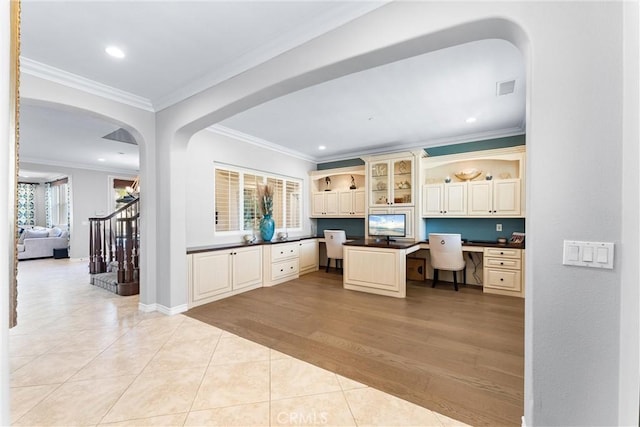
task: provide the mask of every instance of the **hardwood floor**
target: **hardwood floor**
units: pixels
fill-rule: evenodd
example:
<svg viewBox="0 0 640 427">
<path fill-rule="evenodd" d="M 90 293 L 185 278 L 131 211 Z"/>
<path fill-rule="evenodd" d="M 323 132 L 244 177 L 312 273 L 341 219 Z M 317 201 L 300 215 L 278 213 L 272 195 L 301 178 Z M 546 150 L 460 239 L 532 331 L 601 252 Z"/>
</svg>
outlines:
<svg viewBox="0 0 640 427">
<path fill-rule="evenodd" d="M 428 282 L 409 282 L 406 300 L 343 290 L 342 276 L 332 271 L 328 273 L 320 271 L 271 288 L 262 288 L 191 309 L 187 315 L 435 411 L 472 425 L 520 425 L 523 413 L 524 367 L 524 299 L 483 294 L 479 288 L 461 287 L 459 292 L 452 291 L 454 287 L 441 283 L 433 290 Z"/>
</svg>

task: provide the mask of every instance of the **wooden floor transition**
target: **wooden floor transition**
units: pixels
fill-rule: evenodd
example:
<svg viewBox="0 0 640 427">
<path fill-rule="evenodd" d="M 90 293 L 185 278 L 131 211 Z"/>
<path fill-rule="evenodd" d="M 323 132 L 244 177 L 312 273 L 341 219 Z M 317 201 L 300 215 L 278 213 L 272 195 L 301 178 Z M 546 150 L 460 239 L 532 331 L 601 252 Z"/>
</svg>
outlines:
<svg viewBox="0 0 640 427">
<path fill-rule="evenodd" d="M 441 283 L 433 290 L 428 282 L 409 282 L 406 300 L 343 290 L 342 276 L 334 272 L 319 271 L 271 288 L 262 288 L 191 309 L 187 315 L 313 364 L 472 425 L 520 425 L 523 412 L 524 376 L 524 300 L 518 298 L 484 294 L 478 287 L 461 287 L 458 293 L 451 285 Z"/>
</svg>

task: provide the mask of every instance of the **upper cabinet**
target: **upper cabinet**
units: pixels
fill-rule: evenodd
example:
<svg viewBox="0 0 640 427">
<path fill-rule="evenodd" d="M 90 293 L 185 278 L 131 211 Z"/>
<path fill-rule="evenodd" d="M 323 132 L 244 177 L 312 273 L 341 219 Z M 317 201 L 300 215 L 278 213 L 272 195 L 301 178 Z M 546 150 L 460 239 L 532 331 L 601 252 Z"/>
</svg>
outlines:
<svg viewBox="0 0 640 427">
<path fill-rule="evenodd" d="M 373 207 L 390 206 L 414 206 L 415 202 L 415 188 L 416 184 L 415 175 L 415 157 L 411 154 L 403 153 L 398 155 L 380 156 L 372 157 L 368 159 L 369 180 L 369 206 Z"/>
<path fill-rule="evenodd" d="M 422 208 L 421 213 L 423 217 L 440 217 L 444 216 L 461 217 L 525 217 L 524 193 L 525 181 L 525 146 L 424 158 L 421 162 Z"/>
<path fill-rule="evenodd" d="M 311 218 L 333 218 L 356 217 L 365 218 L 365 188 L 366 184 L 365 165 L 361 166 L 312 171 L 310 172 Z"/>
</svg>

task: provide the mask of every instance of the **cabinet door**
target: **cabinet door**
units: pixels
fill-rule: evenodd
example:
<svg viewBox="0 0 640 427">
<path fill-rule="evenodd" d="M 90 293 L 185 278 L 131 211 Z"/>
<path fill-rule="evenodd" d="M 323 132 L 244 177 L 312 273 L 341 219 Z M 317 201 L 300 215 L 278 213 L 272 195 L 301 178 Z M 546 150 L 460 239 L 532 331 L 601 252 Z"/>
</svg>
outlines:
<svg viewBox="0 0 640 427">
<path fill-rule="evenodd" d="M 338 215 L 338 192 L 324 192 L 325 198 L 324 203 L 325 211 L 324 209 L 326 215 Z"/>
<path fill-rule="evenodd" d="M 469 182 L 468 193 L 468 215 L 473 216 L 488 216 L 493 215 L 493 188 L 492 181 L 479 181 L 477 182 Z"/>
<path fill-rule="evenodd" d="M 370 176 L 369 185 L 370 191 L 369 202 L 370 206 L 387 206 L 389 203 L 389 161 L 378 161 L 370 163 L 369 168 L 369 178 Z"/>
<path fill-rule="evenodd" d="M 520 215 L 521 211 L 520 207 L 521 205 L 520 192 L 521 184 L 519 179 L 507 179 L 494 181 L 494 198 L 494 215 L 511 216 L 515 216 Z"/>
<path fill-rule="evenodd" d="M 262 282 L 262 246 L 255 246 L 255 247 L 236 249 L 233 256 L 233 290 L 240 289 Z"/>
<path fill-rule="evenodd" d="M 406 222 L 406 238 L 414 238 L 414 208 L 409 207 L 399 208 L 401 207 L 395 208 L 396 207 L 388 209 L 388 212 L 394 214 L 405 214 Z"/>
<path fill-rule="evenodd" d="M 299 269 L 300 273 L 304 273 L 318 270 L 318 242 L 314 239 L 310 239 L 299 242 Z"/>
<path fill-rule="evenodd" d="M 443 203 L 444 199 L 444 184 L 428 184 L 423 186 L 423 199 L 422 216 L 434 217 L 435 216 L 441 216 L 444 211 Z"/>
<path fill-rule="evenodd" d="M 339 192 L 339 215 L 349 216 L 353 214 L 353 196 L 351 192 L 345 191 Z"/>
<path fill-rule="evenodd" d="M 232 271 L 231 273 L 232 253 L 229 249 L 224 251 L 219 251 L 194 254 L 193 257 L 192 293 L 194 302 L 215 296 L 232 290 Z"/>
<path fill-rule="evenodd" d="M 444 184 L 444 197 L 445 215 L 454 216 L 467 216 L 467 182 L 461 182 L 459 183 L 454 183 Z"/>
<path fill-rule="evenodd" d="M 360 216 L 364 216 L 366 211 L 365 194 L 365 190 L 357 190 L 353 192 L 353 210 L 354 214 Z"/>
<path fill-rule="evenodd" d="M 324 214 L 324 202 L 325 198 L 324 193 L 313 193 L 312 196 L 312 216 L 320 216 Z"/>
<path fill-rule="evenodd" d="M 404 158 L 391 161 L 390 166 L 393 172 L 393 179 L 390 187 L 391 193 L 390 203 L 397 205 L 413 205 L 414 201 L 413 190 L 413 160 L 410 158 Z"/>
</svg>

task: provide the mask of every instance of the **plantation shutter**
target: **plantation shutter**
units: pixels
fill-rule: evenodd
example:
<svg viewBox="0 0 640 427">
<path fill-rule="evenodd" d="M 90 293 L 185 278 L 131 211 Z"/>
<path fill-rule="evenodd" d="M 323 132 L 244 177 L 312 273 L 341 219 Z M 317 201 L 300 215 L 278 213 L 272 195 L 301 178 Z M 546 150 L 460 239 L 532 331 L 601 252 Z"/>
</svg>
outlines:
<svg viewBox="0 0 640 427">
<path fill-rule="evenodd" d="M 284 219 L 284 190 L 283 186 L 284 182 L 282 179 L 272 178 L 268 178 L 267 184 L 271 186 L 273 190 L 273 218 L 275 222 L 275 228 L 285 228 Z"/>
<path fill-rule="evenodd" d="M 216 169 L 215 178 L 215 231 L 235 231 L 240 230 L 239 220 L 240 198 L 240 181 L 238 172 L 221 169 Z"/>
<path fill-rule="evenodd" d="M 286 195 L 285 199 L 286 203 L 286 228 L 301 228 L 301 201 L 300 182 L 286 181 Z"/>
<path fill-rule="evenodd" d="M 247 231 L 257 230 L 259 222 L 262 216 L 258 198 L 258 186 L 263 184 L 264 177 L 246 173 L 242 175 L 244 179 L 243 188 L 243 229 Z"/>
</svg>

